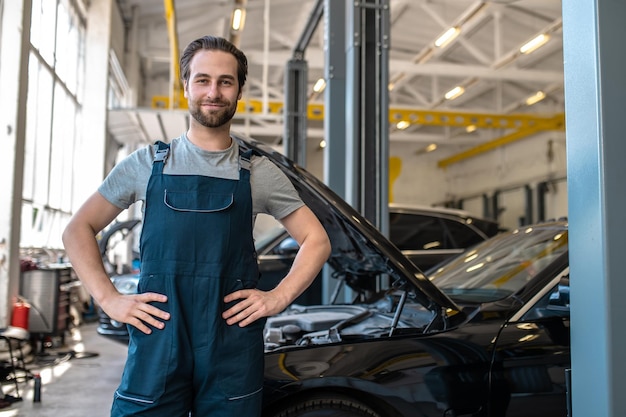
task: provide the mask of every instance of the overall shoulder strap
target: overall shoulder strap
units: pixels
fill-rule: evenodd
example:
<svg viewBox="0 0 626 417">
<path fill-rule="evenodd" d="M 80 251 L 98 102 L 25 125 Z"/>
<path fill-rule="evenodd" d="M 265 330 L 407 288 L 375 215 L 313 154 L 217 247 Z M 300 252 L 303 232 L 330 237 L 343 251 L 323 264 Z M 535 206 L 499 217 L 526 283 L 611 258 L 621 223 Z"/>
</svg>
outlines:
<svg viewBox="0 0 626 417">
<path fill-rule="evenodd" d="M 155 150 L 153 160 L 153 167 L 152 174 L 158 173 L 162 173 L 164 166 L 169 155 L 170 149 L 170 145 L 162 141 L 156 141 L 155 144 Z"/>
<path fill-rule="evenodd" d="M 239 148 L 239 163 L 240 169 L 250 170 L 251 163 L 251 159 L 254 152 L 252 149 L 246 150 L 242 149 L 240 145 Z"/>
</svg>

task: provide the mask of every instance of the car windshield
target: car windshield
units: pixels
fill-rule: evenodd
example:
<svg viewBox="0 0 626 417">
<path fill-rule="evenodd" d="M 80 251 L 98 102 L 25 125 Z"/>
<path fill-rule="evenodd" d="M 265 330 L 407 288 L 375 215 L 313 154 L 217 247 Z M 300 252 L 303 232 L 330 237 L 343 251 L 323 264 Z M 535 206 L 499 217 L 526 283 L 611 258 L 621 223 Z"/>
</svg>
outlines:
<svg viewBox="0 0 626 417">
<path fill-rule="evenodd" d="M 535 276 L 568 249 L 568 238 L 566 226 L 553 224 L 552 226 L 544 225 L 533 227 L 520 228 L 510 232 L 503 233 L 470 249 L 463 254 L 445 263 L 433 271 L 430 278 L 440 289 L 456 302 L 477 303 L 497 301 L 519 291 Z"/>
</svg>

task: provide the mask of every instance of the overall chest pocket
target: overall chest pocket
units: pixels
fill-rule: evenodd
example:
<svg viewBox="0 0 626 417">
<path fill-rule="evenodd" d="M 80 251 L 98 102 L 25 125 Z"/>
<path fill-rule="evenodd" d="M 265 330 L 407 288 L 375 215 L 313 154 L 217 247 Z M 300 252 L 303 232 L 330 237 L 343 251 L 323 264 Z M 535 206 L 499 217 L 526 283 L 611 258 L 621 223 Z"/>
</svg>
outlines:
<svg viewBox="0 0 626 417">
<path fill-rule="evenodd" d="M 207 213 L 223 211 L 232 206 L 234 199 L 233 193 L 202 193 L 183 191 L 174 191 L 165 189 L 164 194 L 164 204 L 171 209 L 177 211 L 190 212 Z"/>
</svg>

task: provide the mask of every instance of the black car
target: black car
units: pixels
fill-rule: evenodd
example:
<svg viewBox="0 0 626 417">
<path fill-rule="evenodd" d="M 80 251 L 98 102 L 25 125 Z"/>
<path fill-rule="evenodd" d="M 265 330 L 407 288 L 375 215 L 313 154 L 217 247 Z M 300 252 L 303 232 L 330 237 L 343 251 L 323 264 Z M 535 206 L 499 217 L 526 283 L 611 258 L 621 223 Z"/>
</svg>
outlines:
<svg viewBox="0 0 626 417">
<path fill-rule="evenodd" d="M 306 203 L 321 220 L 331 239 L 332 251 L 328 264 L 339 284 L 355 293 L 351 303 L 313 306 L 293 305 L 281 314 L 268 318 L 265 330 L 265 375 L 263 417 L 346 416 L 350 417 L 517 416 L 543 417 L 567 415 L 567 371 L 570 366 L 568 234 L 566 221 L 540 224 L 502 233 L 445 262 L 427 276 L 369 222 L 312 175 L 283 156 L 256 142 L 237 138 L 241 146 L 253 148 L 272 159 L 290 178 Z M 382 276 L 390 285 L 380 290 L 376 284 Z"/>
<path fill-rule="evenodd" d="M 442 265 L 428 278 L 450 302 L 444 303 L 444 298 L 423 300 L 422 282 L 394 271 L 394 285 L 389 289 L 363 297 L 364 302 L 349 305 L 293 306 L 281 314 L 268 319 L 265 331 L 266 353 L 265 417 L 330 415 L 355 416 L 527 416 L 542 417 L 567 415 L 567 370 L 570 366 L 568 237 L 566 222 L 551 222 L 500 234 Z M 370 270 L 384 270 L 390 266 L 381 263 Z M 336 409 L 338 414 L 323 414 Z M 359 275 L 370 273 L 360 270 Z"/>
<path fill-rule="evenodd" d="M 496 221 L 476 217 L 463 210 L 392 203 L 389 207 L 389 240 L 401 250 L 404 255 L 424 272 L 447 259 L 460 254 L 467 248 L 501 232 Z M 269 290 L 275 287 L 289 271 L 299 248 L 297 242 L 278 224 L 261 235 L 255 243 L 261 276 L 259 289 Z M 306 305 L 322 303 L 322 281 L 320 276 L 295 302 Z"/>
</svg>

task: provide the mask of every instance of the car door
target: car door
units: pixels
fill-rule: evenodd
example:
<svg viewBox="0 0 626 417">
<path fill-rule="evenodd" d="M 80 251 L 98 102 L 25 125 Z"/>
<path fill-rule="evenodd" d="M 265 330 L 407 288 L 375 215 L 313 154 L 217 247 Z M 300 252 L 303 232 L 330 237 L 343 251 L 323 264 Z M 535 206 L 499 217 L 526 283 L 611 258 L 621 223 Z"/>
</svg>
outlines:
<svg viewBox="0 0 626 417">
<path fill-rule="evenodd" d="M 509 400 L 505 412 L 497 415 L 509 417 L 527 416 L 540 417 L 567 416 L 567 394 L 566 372 L 570 366 L 569 268 L 567 266 L 558 274 L 519 311 L 502 330 L 496 344 L 496 360 L 492 368 L 493 375 L 490 379 L 500 381 L 491 387 L 491 396 L 501 398 L 505 393 Z"/>
</svg>

